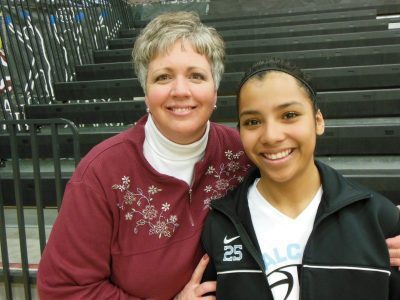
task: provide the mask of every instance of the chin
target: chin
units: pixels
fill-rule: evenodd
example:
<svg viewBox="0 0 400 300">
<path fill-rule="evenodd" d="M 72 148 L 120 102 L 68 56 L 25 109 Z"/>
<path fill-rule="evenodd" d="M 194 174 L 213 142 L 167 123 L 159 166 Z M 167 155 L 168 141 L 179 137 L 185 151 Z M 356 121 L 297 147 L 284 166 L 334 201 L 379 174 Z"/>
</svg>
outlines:
<svg viewBox="0 0 400 300">
<path fill-rule="evenodd" d="M 287 172 L 284 174 L 272 174 L 268 172 L 266 172 L 264 173 L 269 182 L 273 182 L 278 184 L 282 184 L 290 182 L 294 177 L 292 174 L 288 174 Z"/>
</svg>

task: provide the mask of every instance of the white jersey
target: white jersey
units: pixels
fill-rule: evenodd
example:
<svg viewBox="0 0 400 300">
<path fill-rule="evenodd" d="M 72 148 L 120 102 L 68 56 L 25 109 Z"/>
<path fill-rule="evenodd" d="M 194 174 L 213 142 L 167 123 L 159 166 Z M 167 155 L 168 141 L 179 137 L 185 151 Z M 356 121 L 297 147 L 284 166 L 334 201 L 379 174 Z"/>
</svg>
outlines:
<svg viewBox="0 0 400 300">
<path fill-rule="evenodd" d="M 273 296 L 275 300 L 299 300 L 299 289 L 298 268 L 302 263 L 304 248 L 311 233 L 318 208 L 322 195 L 322 185 L 308 206 L 294 219 L 293 219 L 282 213 L 272 206 L 259 192 L 256 187 L 259 180 L 258 178 L 248 191 L 248 197 L 249 207 L 253 225 L 261 250 L 266 269 L 266 273 Z"/>
</svg>

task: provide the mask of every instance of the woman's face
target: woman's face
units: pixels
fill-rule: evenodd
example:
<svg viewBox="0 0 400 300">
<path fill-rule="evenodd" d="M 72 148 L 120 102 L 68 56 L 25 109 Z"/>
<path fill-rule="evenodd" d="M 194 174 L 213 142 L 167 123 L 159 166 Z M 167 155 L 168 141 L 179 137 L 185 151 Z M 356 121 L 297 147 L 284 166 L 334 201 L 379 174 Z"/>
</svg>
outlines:
<svg viewBox="0 0 400 300">
<path fill-rule="evenodd" d="M 285 73 L 273 71 L 269 73 L 262 79 L 252 78 L 244 84 L 240 92 L 239 113 L 240 133 L 245 151 L 248 156 L 260 170 L 262 178 L 271 183 L 285 183 L 297 178 L 307 179 L 314 167 L 314 151 L 316 143 L 316 136 L 324 133 L 324 121 L 320 112 L 314 113 L 312 103 L 305 89 L 299 85 L 295 78 Z"/>
<path fill-rule="evenodd" d="M 146 87 L 146 95 L 145 100 L 154 121 L 157 127 L 163 135 L 175 143 L 184 144 L 190 144 L 200 139 L 204 134 L 207 122 L 211 116 L 217 97 L 217 93 L 211 71 L 211 65 L 206 57 L 197 53 L 189 42 L 177 41 L 167 54 L 155 56 L 149 63 Z"/>
</svg>

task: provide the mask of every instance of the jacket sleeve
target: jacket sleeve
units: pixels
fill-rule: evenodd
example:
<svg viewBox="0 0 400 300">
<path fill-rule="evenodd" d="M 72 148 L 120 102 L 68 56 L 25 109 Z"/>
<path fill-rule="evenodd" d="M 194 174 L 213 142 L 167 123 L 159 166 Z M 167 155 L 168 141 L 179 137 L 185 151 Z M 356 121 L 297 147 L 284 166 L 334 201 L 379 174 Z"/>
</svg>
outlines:
<svg viewBox="0 0 400 300">
<path fill-rule="evenodd" d="M 66 189 L 60 212 L 55 222 L 48 242 L 41 259 L 39 266 L 37 278 L 37 287 L 40 299 L 44 300 L 49 299 L 118 299 L 122 300 L 133 299 L 140 299 L 129 295 L 112 283 L 110 279 L 111 271 L 111 244 L 113 228 L 112 210 L 103 197 L 81 182 L 69 182 Z"/>
<path fill-rule="evenodd" d="M 397 300 L 400 299 L 400 272 L 398 268 L 399 267 L 391 267 L 391 271 L 389 287 L 389 299 L 393 300 Z"/>
<path fill-rule="evenodd" d="M 391 267 L 391 272 L 389 284 L 389 299 L 393 300 L 397 300 L 400 299 L 400 271 L 398 267 Z M 394 228 L 390 233 L 390 237 L 394 237 L 400 235 L 400 211 L 397 207 L 391 210 L 394 221 L 392 222 L 395 224 Z M 385 213 L 386 217 L 389 214 Z"/>
</svg>

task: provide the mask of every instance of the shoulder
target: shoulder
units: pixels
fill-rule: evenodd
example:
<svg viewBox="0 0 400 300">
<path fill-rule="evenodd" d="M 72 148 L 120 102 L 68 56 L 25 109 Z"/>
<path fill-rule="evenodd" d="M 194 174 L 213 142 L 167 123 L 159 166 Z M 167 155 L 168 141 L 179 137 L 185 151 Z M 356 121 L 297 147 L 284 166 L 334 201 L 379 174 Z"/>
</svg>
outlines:
<svg viewBox="0 0 400 300">
<path fill-rule="evenodd" d="M 346 211 L 356 213 L 362 215 L 372 222 L 377 222 L 386 236 L 388 236 L 395 231 L 400 231 L 400 212 L 393 202 L 381 194 L 353 180 L 347 178 L 331 167 L 320 162 L 316 162 L 322 177 L 324 194 L 327 195 L 327 199 L 331 199 L 328 204 L 334 207 L 335 205 L 346 207 Z M 348 206 L 348 204 L 356 204 L 356 206 L 352 205 Z"/>
<path fill-rule="evenodd" d="M 140 144 L 143 144 L 142 140 L 144 139 L 144 131 L 142 139 L 140 129 L 135 126 L 119 133 L 101 142 L 92 148 L 80 161 L 71 179 L 73 180 L 80 180 L 88 171 L 101 172 L 122 166 L 128 161 L 134 161 L 138 151 L 140 151 Z"/>
<path fill-rule="evenodd" d="M 399 208 L 395 206 L 393 202 L 381 194 L 374 191 L 370 191 L 371 195 L 371 204 L 374 210 L 376 211 L 377 217 L 382 227 L 383 232 L 385 233 L 386 237 L 389 237 L 400 234 L 400 212 Z"/>
<path fill-rule="evenodd" d="M 216 237 L 220 235 L 220 232 L 226 230 L 226 226 L 231 227 L 231 223 L 225 214 L 224 214 L 218 209 L 212 208 L 208 214 L 205 221 L 204 226 L 202 233 L 202 239 L 203 245 L 207 251 L 211 250 L 209 248 L 212 244 Z M 220 204 L 224 203 L 222 206 L 230 207 L 232 200 L 232 196 L 228 195 L 220 199 L 214 201 L 213 203 L 215 205 L 217 201 L 219 205 Z"/>
<path fill-rule="evenodd" d="M 227 126 L 227 125 L 211 122 L 210 125 L 210 138 L 213 139 L 218 139 L 225 144 L 239 146 L 241 149 L 241 145 L 240 136 L 238 131 L 236 128 Z"/>
<path fill-rule="evenodd" d="M 223 160 L 236 161 L 240 161 L 245 165 L 250 164 L 246 155 L 245 155 L 239 133 L 236 128 L 226 126 L 226 125 L 211 122 L 208 144 L 209 144 L 209 149 L 214 154 L 213 161 L 218 161 L 217 157 L 219 157 Z"/>
</svg>

